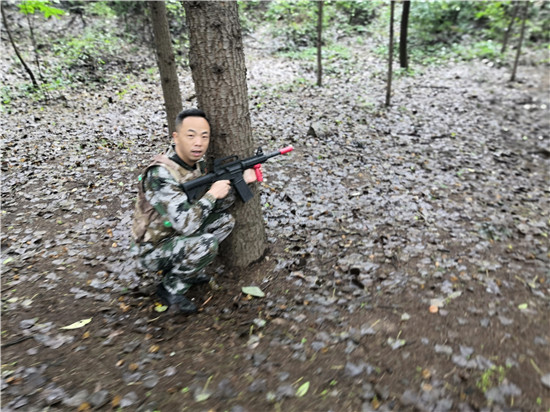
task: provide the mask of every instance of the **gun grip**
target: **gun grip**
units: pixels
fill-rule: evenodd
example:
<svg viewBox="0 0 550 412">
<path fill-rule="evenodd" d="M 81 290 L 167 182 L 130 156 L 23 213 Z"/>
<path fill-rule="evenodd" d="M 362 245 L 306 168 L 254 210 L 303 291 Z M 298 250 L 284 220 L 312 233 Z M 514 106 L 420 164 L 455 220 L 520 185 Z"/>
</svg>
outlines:
<svg viewBox="0 0 550 412">
<path fill-rule="evenodd" d="M 263 172 L 262 174 L 261 164 L 256 164 L 258 165 L 254 165 L 253 167 L 255 171 L 257 181 L 259 182 L 263 182 Z"/>
<path fill-rule="evenodd" d="M 244 203 L 253 198 L 253 194 L 252 192 L 242 177 L 239 178 L 232 181 L 234 187 Z"/>
</svg>

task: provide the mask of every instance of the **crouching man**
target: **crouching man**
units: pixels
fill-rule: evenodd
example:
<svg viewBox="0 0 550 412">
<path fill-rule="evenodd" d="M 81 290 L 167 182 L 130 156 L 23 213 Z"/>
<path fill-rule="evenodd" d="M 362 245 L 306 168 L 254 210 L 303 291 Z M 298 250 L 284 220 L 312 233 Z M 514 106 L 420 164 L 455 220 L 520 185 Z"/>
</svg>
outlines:
<svg viewBox="0 0 550 412">
<path fill-rule="evenodd" d="M 156 156 L 141 176 L 132 230 L 134 244 L 133 249 L 139 262 L 146 270 L 161 273 L 162 279 L 157 288 L 157 296 L 163 303 L 179 313 L 188 314 L 195 313 L 198 307 L 184 295 L 191 286 L 210 281 L 209 277 L 204 273 L 204 268 L 211 263 L 217 254 L 219 245 L 231 232 L 234 226 L 234 218 L 226 211 L 234 202 L 235 196 L 229 180 L 216 181 L 202 196 L 191 202 L 181 187 L 183 183 L 201 176 L 205 173 L 203 158 L 210 144 L 210 124 L 204 112 L 196 108 L 182 111 L 177 117 L 172 147 L 166 154 Z M 243 178 L 246 183 L 251 183 L 257 180 L 253 169 L 244 170 Z"/>
</svg>

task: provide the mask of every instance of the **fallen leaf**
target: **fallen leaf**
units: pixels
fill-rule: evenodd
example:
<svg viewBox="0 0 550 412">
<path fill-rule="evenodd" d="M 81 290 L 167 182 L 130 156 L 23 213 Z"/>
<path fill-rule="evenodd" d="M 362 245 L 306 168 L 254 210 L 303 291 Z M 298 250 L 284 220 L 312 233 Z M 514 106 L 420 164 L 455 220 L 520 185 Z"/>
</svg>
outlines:
<svg viewBox="0 0 550 412">
<path fill-rule="evenodd" d="M 112 400 L 111 402 L 111 406 L 114 408 L 117 408 L 120 404 L 122 397 L 120 395 L 116 395 Z"/>
<path fill-rule="evenodd" d="M 155 306 L 154 310 L 159 313 L 164 312 L 168 309 L 168 306 L 162 305 L 158 303 Z"/>
<path fill-rule="evenodd" d="M 60 329 L 65 330 L 70 330 L 80 328 L 86 325 L 91 322 L 92 318 L 87 318 L 89 319 L 84 319 L 73 323 L 69 325 L 60 328 Z"/>
<path fill-rule="evenodd" d="M 265 293 L 259 288 L 255 286 L 250 286 L 248 287 L 242 287 L 242 292 L 247 295 L 250 295 L 256 297 L 264 297 L 265 295 Z"/>
<path fill-rule="evenodd" d="M 299 397 L 303 397 L 308 391 L 310 384 L 310 383 L 311 382 L 307 381 L 298 388 L 296 392 L 296 396 Z"/>
</svg>

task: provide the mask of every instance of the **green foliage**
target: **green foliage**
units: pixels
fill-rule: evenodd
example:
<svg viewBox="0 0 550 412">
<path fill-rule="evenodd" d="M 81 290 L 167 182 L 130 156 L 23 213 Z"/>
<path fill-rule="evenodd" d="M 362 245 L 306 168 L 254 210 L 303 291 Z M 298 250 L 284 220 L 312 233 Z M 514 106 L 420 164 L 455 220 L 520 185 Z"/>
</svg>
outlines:
<svg viewBox="0 0 550 412">
<path fill-rule="evenodd" d="M 114 12 L 117 16 L 125 18 L 130 17 L 128 16 L 134 17 L 145 16 L 147 12 L 148 8 L 147 2 L 141 1 L 108 1 L 109 6 Z"/>
<path fill-rule="evenodd" d="M 60 65 L 69 69 L 85 68 L 88 73 L 93 73 L 106 63 L 107 60 L 116 56 L 118 48 L 122 45 L 122 41 L 118 38 L 107 32 L 98 32 L 94 30 L 86 30 L 82 35 L 70 38 L 58 39 L 53 45 L 53 51 L 60 59 Z M 65 71 L 64 73 L 70 73 Z"/>
<path fill-rule="evenodd" d="M 20 12 L 26 15 L 33 14 L 38 11 L 46 18 L 53 17 L 51 16 L 58 18 L 65 13 L 63 10 L 50 6 L 51 2 L 47 1 L 37 1 L 25 0 L 18 4 Z"/>
<path fill-rule="evenodd" d="M 380 2 L 374 1 L 359 0 L 355 1 L 338 1 L 330 2 L 328 3 L 333 4 L 336 10 L 343 19 L 345 19 L 344 23 L 355 30 L 360 30 L 365 26 L 373 22 L 377 16 Z"/>
<path fill-rule="evenodd" d="M 504 380 L 506 376 L 506 371 L 505 367 L 501 366 L 493 366 L 486 370 L 476 382 L 476 386 L 484 393 L 486 393 L 492 387 L 500 385 Z"/>
<path fill-rule="evenodd" d="M 465 60 L 480 59 L 484 59 L 495 60 L 501 58 L 501 44 L 491 40 L 482 40 L 484 41 L 475 42 L 467 44 L 459 44 L 454 47 L 453 50 L 459 56 Z"/>
<path fill-rule="evenodd" d="M 274 36 L 282 38 L 284 46 L 280 49 L 286 51 L 315 45 L 317 18 L 317 6 L 314 2 L 307 0 L 300 0 L 296 1 L 286 0 L 279 0 L 271 2 L 265 16 L 268 21 L 272 23 L 272 32 Z"/>
<path fill-rule="evenodd" d="M 318 13 L 318 6 L 316 1 L 304 0 L 276 0 L 269 3 L 268 7 L 262 15 L 263 19 L 268 22 L 272 35 L 283 40 L 279 51 L 294 51 L 304 48 L 316 46 Z M 331 44 L 327 39 L 332 39 L 347 35 L 365 32 L 366 26 L 376 19 L 379 7 L 384 2 L 364 0 L 360 1 L 324 1 L 323 14 L 323 35 L 324 43 Z M 241 9 L 245 11 L 249 10 L 248 6 Z M 262 6 L 254 6 L 255 11 Z"/>
<path fill-rule="evenodd" d="M 472 32 L 475 28 L 476 2 L 445 1 L 431 2 L 414 2 L 411 4 L 410 17 L 410 28 L 409 33 L 411 41 L 415 41 L 420 44 L 429 45 L 440 43 L 450 44 L 459 40 L 464 34 Z"/>
<path fill-rule="evenodd" d="M 268 3 L 264 1 L 254 0 L 238 0 L 239 12 L 239 16 L 241 27 L 244 32 L 249 33 L 253 32 L 259 23 L 261 23 L 264 19 L 264 15 L 267 8 Z"/>
<path fill-rule="evenodd" d="M 87 6 L 87 12 L 93 15 L 103 17 L 109 18 L 111 17 L 115 17 L 116 15 L 115 11 L 110 7 L 107 2 L 101 1 L 96 2 L 90 2 Z"/>
</svg>

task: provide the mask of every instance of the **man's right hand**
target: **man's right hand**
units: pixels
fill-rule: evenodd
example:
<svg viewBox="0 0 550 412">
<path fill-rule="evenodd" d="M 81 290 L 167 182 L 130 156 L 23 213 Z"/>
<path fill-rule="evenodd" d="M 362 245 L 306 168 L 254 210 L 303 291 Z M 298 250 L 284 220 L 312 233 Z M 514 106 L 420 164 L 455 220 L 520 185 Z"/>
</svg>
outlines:
<svg viewBox="0 0 550 412">
<path fill-rule="evenodd" d="M 210 194 L 217 199 L 221 199 L 225 198 L 228 194 L 231 187 L 231 183 L 230 180 L 220 180 L 215 182 L 214 182 L 208 192 L 206 192 Z"/>
</svg>

